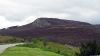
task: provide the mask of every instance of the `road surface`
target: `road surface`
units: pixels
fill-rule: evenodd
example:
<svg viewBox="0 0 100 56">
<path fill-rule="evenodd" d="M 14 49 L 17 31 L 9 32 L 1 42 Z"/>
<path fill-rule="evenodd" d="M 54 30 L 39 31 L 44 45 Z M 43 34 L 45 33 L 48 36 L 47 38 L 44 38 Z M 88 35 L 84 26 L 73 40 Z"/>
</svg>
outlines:
<svg viewBox="0 0 100 56">
<path fill-rule="evenodd" d="M 15 44 L 10 44 L 0 45 L 0 54 L 4 52 L 7 48 L 12 47 L 23 43 L 17 43 Z"/>
</svg>

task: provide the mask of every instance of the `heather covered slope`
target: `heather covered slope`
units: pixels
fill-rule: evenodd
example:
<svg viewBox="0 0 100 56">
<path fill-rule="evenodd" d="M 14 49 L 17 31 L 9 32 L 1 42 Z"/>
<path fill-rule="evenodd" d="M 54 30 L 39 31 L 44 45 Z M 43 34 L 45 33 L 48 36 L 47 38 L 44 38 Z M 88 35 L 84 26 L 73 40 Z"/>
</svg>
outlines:
<svg viewBox="0 0 100 56">
<path fill-rule="evenodd" d="M 16 26 L 10 27 L 6 29 L 1 29 L 0 32 L 1 35 L 5 35 L 9 34 L 7 35 L 13 34 L 17 34 L 22 32 L 23 34 L 27 31 L 30 31 L 28 32 L 33 31 L 31 32 L 40 31 L 46 29 L 48 29 L 53 28 L 51 29 L 56 28 L 61 28 L 59 27 L 63 28 L 61 27 L 66 28 L 72 28 L 85 27 L 92 27 L 91 24 L 83 22 L 75 21 L 69 20 L 65 20 L 54 18 L 39 18 L 37 19 L 33 22 L 29 24 L 21 26 Z"/>
<path fill-rule="evenodd" d="M 7 35 L 18 36 L 23 37 L 28 40 L 30 40 L 35 37 L 42 37 L 51 41 L 53 41 L 61 43 L 75 45 L 79 45 L 80 42 L 85 42 L 91 40 L 95 40 L 99 42 L 97 43 L 100 43 L 99 38 L 100 40 L 100 34 L 99 30 L 100 30 L 99 28 L 91 24 L 83 22 L 76 21 L 70 20 L 65 20 L 54 18 L 39 18 L 37 19 L 33 22 L 31 23 L 26 25 L 20 26 L 9 27 L 8 29 L 4 29 L 0 30 L 0 34 L 3 35 Z"/>
</svg>

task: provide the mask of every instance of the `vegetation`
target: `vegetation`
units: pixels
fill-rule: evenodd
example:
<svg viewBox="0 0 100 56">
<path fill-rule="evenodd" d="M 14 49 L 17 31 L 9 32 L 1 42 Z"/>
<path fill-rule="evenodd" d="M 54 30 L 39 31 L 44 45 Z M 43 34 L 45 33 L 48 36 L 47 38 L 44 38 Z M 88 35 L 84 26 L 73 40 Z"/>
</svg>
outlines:
<svg viewBox="0 0 100 56">
<path fill-rule="evenodd" d="M 53 52 L 47 51 L 45 51 L 39 48 L 35 48 L 23 47 L 15 47 L 11 48 L 8 48 L 5 52 L 0 55 L 1 56 L 64 56 Z"/>
<path fill-rule="evenodd" d="M 1 45 L 3 43 L 14 43 L 19 42 L 23 42 L 23 39 L 15 37 L 9 36 L 0 36 L 0 41 Z"/>
<path fill-rule="evenodd" d="M 76 53 L 77 56 L 89 56 L 94 55 L 92 56 L 99 55 L 100 55 L 100 48 L 97 44 L 96 41 L 92 41 L 94 42 L 82 43 L 80 49 L 80 53 Z"/>
<path fill-rule="evenodd" d="M 72 46 L 63 45 L 58 43 L 50 42 L 40 38 L 38 39 L 36 38 L 32 40 L 34 41 L 30 44 L 26 44 L 20 45 L 17 46 L 24 47 L 37 48 L 39 48 L 45 51 L 49 51 L 59 54 L 66 56 L 74 56 L 76 51 L 77 52 L 78 52 L 78 48 L 70 47 Z"/>
<path fill-rule="evenodd" d="M 68 45 L 64 45 L 59 43 L 51 42 L 47 40 L 45 40 L 42 38 L 34 38 L 32 42 L 30 43 L 18 45 L 17 46 L 12 48 L 8 48 L 7 51 L 6 51 L 2 54 L 0 56 L 86 56 L 95 55 L 99 55 L 100 53 L 100 46 L 97 45 L 96 41 L 86 43 L 82 43 L 80 47 L 81 48 L 73 47 Z"/>
</svg>

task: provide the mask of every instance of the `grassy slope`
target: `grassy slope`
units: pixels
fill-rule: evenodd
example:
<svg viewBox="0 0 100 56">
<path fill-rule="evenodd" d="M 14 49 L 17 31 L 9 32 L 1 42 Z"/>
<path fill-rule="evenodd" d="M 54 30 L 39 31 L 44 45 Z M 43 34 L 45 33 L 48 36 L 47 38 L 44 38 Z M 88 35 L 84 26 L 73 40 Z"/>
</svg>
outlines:
<svg viewBox="0 0 100 56">
<path fill-rule="evenodd" d="M 33 48 L 23 47 L 15 47 L 11 48 L 8 48 L 5 52 L 0 55 L 1 56 L 63 56 L 49 51 L 45 51 L 41 49 L 37 48 Z"/>
</svg>

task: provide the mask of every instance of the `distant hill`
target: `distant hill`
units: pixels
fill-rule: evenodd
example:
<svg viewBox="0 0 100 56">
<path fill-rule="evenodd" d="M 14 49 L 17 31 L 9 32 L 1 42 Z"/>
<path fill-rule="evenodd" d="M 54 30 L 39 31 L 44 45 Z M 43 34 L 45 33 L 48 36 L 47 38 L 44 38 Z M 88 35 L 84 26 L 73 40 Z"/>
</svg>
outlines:
<svg viewBox="0 0 100 56">
<path fill-rule="evenodd" d="M 6 29 L 1 29 L 0 32 L 1 35 L 7 35 L 16 36 L 23 37 L 25 39 L 30 40 L 35 37 L 44 37 L 45 39 L 49 39 L 48 40 L 57 42 L 65 44 L 78 45 L 81 43 L 79 42 L 85 42 L 91 40 L 97 40 L 99 44 L 100 42 L 100 30 L 99 32 L 100 28 L 98 26 L 90 24 L 90 23 L 76 21 L 70 20 L 66 20 L 54 18 L 39 18 L 37 19 L 33 22 L 29 24 L 21 26 L 16 26 L 10 27 Z"/>
</svg>

